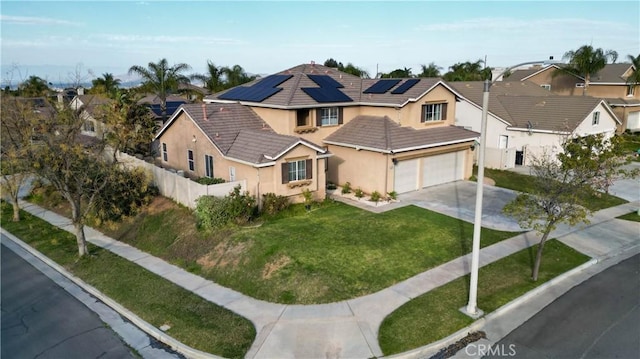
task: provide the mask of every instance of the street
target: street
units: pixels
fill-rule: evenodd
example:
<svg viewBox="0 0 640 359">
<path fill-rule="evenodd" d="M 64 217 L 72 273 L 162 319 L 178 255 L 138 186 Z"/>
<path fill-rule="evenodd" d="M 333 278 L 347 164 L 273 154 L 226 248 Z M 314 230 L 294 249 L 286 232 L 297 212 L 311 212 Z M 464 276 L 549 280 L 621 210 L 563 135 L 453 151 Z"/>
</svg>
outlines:
<svg viewBox="0 0 640 359">
<path fill-rule="evenodd" d="M 579 358 L 584 359 L 607 358 L 637 358 L 640 351 L 640 255 L 636 255 L 609 268 L 570 290 L 493 346 L 496 351 L 489 357 L 544 358 Z"/>
<path fill-rule="evenodd" d="M 90 310 L 43 274 L 2 244 L 1 249 L 1 311 L 2 315 L 1 328 L 1 357 L 8 358 L 133 358 L 134 356 L 118 336 L 114 333 Z"/>
</svg>

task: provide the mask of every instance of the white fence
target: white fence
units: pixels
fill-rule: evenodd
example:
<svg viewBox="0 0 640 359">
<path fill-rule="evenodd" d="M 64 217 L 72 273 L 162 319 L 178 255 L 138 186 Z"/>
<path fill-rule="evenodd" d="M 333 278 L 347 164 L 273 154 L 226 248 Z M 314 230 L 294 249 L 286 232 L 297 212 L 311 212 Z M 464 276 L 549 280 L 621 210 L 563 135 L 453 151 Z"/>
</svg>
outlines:
<svg viewBox="0 0 640 359">
<path fill-rule="evenodd" d="M 204 195 L 211 195 L 221 197 L 229 194 L 236 186 L 240 185 L 243 192 L 246 188 L 246 181 L 242 180 L 212 185 L 206 185 L 200 184 L 171 171 L 158 167 L 152 164 L 120 152 L 117 157 L 119 162 L 123 163 L 127 168 L 140 168 L 144 169 L 162 195 L 171 198 L 177 202 L 190 208 L 195 208 L 197 198 Z"/>
</svg>

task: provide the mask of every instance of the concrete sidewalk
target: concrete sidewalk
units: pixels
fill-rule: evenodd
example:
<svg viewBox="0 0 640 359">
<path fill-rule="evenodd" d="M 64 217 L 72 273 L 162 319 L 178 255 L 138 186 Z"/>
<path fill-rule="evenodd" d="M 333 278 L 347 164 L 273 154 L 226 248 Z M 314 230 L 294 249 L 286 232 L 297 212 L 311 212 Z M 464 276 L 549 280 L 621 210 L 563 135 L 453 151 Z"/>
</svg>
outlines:
<svg viewBox="0 0 640 359">
<path fill-rule="evenodd" d="M 212 302 L 229 309 L 251 320 L 256 328 L 257 336 L 246 358 L 365 358 L 382 356 L 377 339 L 380 324 L 386 316 L 411 299 L 469 273 L 470 255 L 458 258 L 373 294 L 345 301 L 319 305 L 284 305 L 257 300 L 195 275 L 128 245 L 114 240 L 91 228 L 86 227 L 86 236 L 88 241 L 113 252 Z M 640 202 L 634 202 L 600 211 L 591 216 L 591 224 L 577 227 L 562 226 L 552 233 L 552 237 L 559 238 L 564 242 L 591 256 L 605 255 L 638 245 L 639 240 L 640 224 L 634 222 L 615 220 L 617 216 L 637 210 Z M 480 252 L 480 265 L 483 266 L 537 243 L 538 237 L 534 232 L 528 232 L 484 248 Z M 22 202 L 23 209 L 67 231 L 74 232 L 69 219 L 26 202 Z"/>
</svg>

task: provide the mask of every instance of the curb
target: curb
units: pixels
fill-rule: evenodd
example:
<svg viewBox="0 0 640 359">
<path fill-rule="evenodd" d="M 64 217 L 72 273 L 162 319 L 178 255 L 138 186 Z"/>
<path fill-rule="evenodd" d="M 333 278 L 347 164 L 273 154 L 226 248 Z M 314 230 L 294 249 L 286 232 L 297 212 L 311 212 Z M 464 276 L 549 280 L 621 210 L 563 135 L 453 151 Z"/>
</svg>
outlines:
<svg viewBox="0 0 640 359">
<path fill-rule="evenodd" d="M 468 333 L 480 330 L 484 327 L 487 321 L 493 320 L 511 310 L 515 307 L 538 295 L 550 287 L 563 281 L 575 274 L 584 270 L 602 261 L 603 259 L 592 258 L 592 259 L 575 268 L 572 269 L 552 279 L 529 291 L 517 298 L 509 302 L 492 312 L 477 320 L 471 324 L 440 340 L 419 348 L 413 349 L 405 352 L 382 357 L 385 358 L 422 358 L 433 355 L 443 348 L 465 337 Z M 637 246 L 619 252 L 621 253 L 630 250 Z M 618 253 L 609 257 L 610 258 L 618 254 Z"/>
<path fill-rule="evenodd" d="M 111 308 L 119 314 L 127 319 L 144 332 L 155 339 L 167 345 L 172 349 L 189 358 L 200 359 L 225 359 L 225 358 L 197 350 L 186 345 L 168 335 L 144 320 L 95 288 L 69 272 L 65 269 L 3 228 L 0 227 L 0 232 L 9 239 L 68 279 L 88 293 L 95 297 Z"/>
</svg>

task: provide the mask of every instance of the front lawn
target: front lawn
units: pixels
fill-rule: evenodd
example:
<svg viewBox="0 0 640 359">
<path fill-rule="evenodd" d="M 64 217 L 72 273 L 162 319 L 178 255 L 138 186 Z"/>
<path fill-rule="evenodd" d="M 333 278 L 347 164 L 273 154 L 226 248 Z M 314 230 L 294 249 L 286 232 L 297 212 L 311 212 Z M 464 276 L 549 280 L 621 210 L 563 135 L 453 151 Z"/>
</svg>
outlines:
<svg viewBox="0 0 640 359">
<path fill-rule="evenodd" d="M 485 169 L 485 176 L 494 180 L 496 186 L 522 192 L 531 193 L 534 188 L 534 177 L 506 170 L 488 169 Z M 606 193 L 602 193 L 597 196 L 590 196 L 583 199 L 582 205 L 592 211 L 596 211 L 626 203 L 629 202 L 625 200 Z M 477 167 L 474 167 L 474 174 L 477 170 Z"/>
<path fill-rule="evenodd" d="M 385 355 L 395 354 L 420 347 L 444 338 L 471 324 L 474 320 L 459 311 L 468 302 L 469 278 L 468 274 L 433 290 L 408 302 L 389 315 L 383 322 L 379 331 L 379 343 Z M 495 310 L 547 281 L 588 261 L 588 257 L 555 240 L 546 242 L 538 282 L 531 281 L 531 268 L 537 245 L 521 251 L 479 269 L 478 290 L 478 307 L 487 314 Z"/>
<path fill-rule="evenodd" d="M 317 206 L 308 214 L 301 205 L 294 205 L 290 209 L 254 228 L 227 228 L 208 233 L 198 230 L 192 212 L 160 196 L 137 217 L 126 221 L 117 227 L 100 229 L 108 235 L 182 267 L 220 284 L 256 298 L 274 302 L 307 304 L 333 302 L 372 293 L 470 252 L 473 225 L 462 221 L 413 206 L 401 208 L 380 214 L 371 213 L 342 203 L 329 201 Z M 483 247 L 518 234 L 482 229 Z"/>
<path fill-rule="evenodd" d="M 638 211 L 635 211 L 616 218 L 630 221 L 640 222 L 640 214 L 638 214 Z"/>
<path fill-rule="evenodd" d="M 183 343 L 199 350 L 231 358 L 239 358 L 244 357 L 255 337 L 255 330 L 251 322 L 188 291 L 108 251 L 89 244 L 90 257 L 78 260 L 75 236 L 23 211 L 21 222 L 11 222 L 12 210 L 9 204 L 2 202 L 2 227 L 65 268 L 76 276 L 93 286 L 156 327 L 166 324 L 171 326 L 167 333 Z"/>
</svg>

